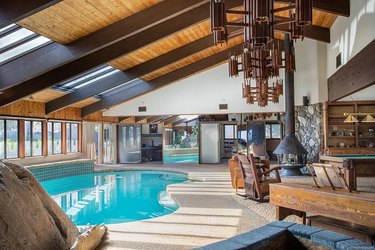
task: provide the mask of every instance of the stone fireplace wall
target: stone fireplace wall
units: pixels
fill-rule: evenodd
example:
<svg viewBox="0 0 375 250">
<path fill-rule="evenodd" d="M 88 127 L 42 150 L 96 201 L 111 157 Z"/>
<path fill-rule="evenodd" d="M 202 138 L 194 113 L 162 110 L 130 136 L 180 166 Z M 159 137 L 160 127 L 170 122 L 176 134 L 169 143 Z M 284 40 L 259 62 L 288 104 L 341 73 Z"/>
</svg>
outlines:
<svg viewBox="0 0 375 250">
<path fill-rule="evenodd" d="M 307 160 L 313 162 L 319 162 L 319 153 L 323 144 L 323 104 L 321 103 L 305 106 L 295 106 L 296 125 L 296 136 L 308 152 Z"/>
</svg>

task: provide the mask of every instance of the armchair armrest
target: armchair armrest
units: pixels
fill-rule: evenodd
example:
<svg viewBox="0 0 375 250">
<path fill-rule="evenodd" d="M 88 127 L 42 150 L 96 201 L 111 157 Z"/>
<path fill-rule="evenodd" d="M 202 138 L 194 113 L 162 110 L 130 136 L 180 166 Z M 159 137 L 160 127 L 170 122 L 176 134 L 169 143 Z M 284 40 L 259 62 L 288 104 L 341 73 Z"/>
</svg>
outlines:
<svg viewBox="0 0 375 250">
<path fill-rule="evenodd" d="M 281 170 L 281 167 L 272 167 L 274 168 L 270 168 L 269 170 L 263 172 L 262 174 L 265 175 L 272 172 L 273 171 L 277 170 Z"/>
<path fill-rule="evenodd" d="M 262 174 L 265 178 L 265 179 L 270 175 L 268 174 L 274 171 L 275 171 L 275 176 L 278 181 L 281 182 L 280 174 L 279 174 L 278 170 L 281 170 L 281 168 L 279 165 L 278 167 L 274 167 L 270 169 L 269 170 L 262 173 Z"/>
</svg>

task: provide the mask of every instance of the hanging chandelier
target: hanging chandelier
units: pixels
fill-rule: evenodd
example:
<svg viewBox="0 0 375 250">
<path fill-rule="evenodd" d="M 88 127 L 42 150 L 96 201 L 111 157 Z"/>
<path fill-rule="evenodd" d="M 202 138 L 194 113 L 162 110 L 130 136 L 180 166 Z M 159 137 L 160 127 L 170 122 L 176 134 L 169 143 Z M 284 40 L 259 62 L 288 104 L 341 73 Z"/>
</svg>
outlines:
<svg viewBox="0 0 375 250">
<path fill-rule="evenodd" d="M 290 72 L 295 70 L 295 58 L 294 51 L 290 52 L 284 49 L 279 40 L 274 39 L 274 32 L 276 25 L 289 25 L 289 30 L 292 39 L 297 40 L 298 39 L 303 40 L 305 27 L 311 25 L 312 21 L 312 0 L 295 0 L 293 4 L 278 8 L 274 8 L 274 0 L 244 0 L 243 6 L 243 10 L 227 10 L 225 6 L 225 0 L 211 0 L 211 30 L 213 34 L 215 45 L 228 43 L 228 26 L 244 27 L 244 38 L 243 51 L 241 55 L 237 55 L 233 53 L 229 55 L 228 61 L 230 78 L 239 76 L 239 72 L 243 72 L 243 79 L 242 90 L 243 96 L 248 104 L 254 104 L 256 101 L 260 107 L 267 106 L 269 101 L 275 103 L 279 103 L 279 96 L 283 94 L 283 83 L 279 76 L 280 69 Z M 227 22 L 227 14 L 238 15 L 242 16 L 242 21 L 236 22 Z M 279 16 L 276 14 L 283 11 L 288 11 L 290 16 Z"/>
</svg>

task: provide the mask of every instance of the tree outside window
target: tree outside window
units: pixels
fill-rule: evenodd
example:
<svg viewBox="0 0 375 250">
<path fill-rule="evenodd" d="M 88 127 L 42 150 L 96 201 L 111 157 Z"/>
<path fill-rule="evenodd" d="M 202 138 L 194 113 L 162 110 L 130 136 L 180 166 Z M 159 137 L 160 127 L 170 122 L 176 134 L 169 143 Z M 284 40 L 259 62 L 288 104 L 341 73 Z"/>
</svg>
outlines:
<svg viewBox="0 0 375 250">
<path fill-rule="evenodd" d="M 76 123 L 66 123 L 66 135 L 67 151 L 68 153 L 73 152 L 78 152 L 78 124 Z"/>
<path fill-rule="evenodd" d="M 35 156 L 41 156 L 42 154 L 42 122 L 38 121 L 25 121 L 25 155 L 26 157 Z"/>
<path fill-rule="evenodd" d="M 6 158 L 17 158 L 18 156 L 18 121 L 16 120 L 6 120 Z"/>
<path fill-rule="evenodd" d="M 48 154 L 61 154 L 62 152 L 62 133 L 61 129 L 62 127 L 62 123 L 60 122 L 48 122 L 47 126 L 48 138 Z"/>
</svg>

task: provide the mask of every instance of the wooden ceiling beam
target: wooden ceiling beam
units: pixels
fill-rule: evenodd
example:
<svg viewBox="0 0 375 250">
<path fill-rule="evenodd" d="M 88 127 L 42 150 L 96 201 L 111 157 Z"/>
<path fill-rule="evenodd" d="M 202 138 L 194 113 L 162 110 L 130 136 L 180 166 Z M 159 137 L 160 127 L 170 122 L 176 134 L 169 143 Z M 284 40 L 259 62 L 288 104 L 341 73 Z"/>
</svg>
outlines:
<svg viewBox="0 0 375 250">
<path fill-rule="evenodd" d="M 179 124 L 187 122 L 189 120 L 186 118 L 182 118 L 172 123 L 172 126 L 175 126 Z"/>
<path fill-rule="evenodd" d="M 168 125 L 171 124 L 179 119 L 180 119 L 178 115 L 177 116 L 173 116 L 164 120 L 163 119 L 164 125 Z"/>
<path fill-rule="evenodd" d="M 18 21 L 27 17 L 33 14 L 51 6 L 61 1 L 62 0 L 2 0 L 0 3 L 0 29 Z"/>
<path fill-rule="evenodd" d="M 128 119 L 129 118 L 131 117 L 129 116 L 120 116 L 119 118 L 118 116 L 119 122 L 121 122 Z"/>
<path fill-rule="evenodd" d="M 332 102 L 354 93 L 360 90 L 375 84 L 375 40 L 374 40 L 364 48 L 344 65 L 339 69 L 330 77 L 328 79 L 328 101 Z"/>
<path fill-rule="evenodd" d="M 120 123 L 131 124 L 137 123 L 135 121 L 135 116 L 129 116 L 125 119 L 123 119 L 119 120 Z"/>
<path fill-rule="evenodd" d="M 147 118 L 147 123 L 156 123 L 170 116 L 154 116 L 152 117 L 148 119 Z"/>
<path fill-rule="evenodd" d="M 330 29 L 319 26 L 313 25 L 309 25 L 311 26 L 306 27 L 304 31 L 304 35 L 305 37 L 320 41 L 327 43 L 330 43 Z M 289 32 L 289 25 L 287 24 L 283 24 L 281 25 L 275 25 L 275 29 L 276 31 Z"/>
<path fill-rule="evenodd" d="M 135 123 L 147 123 L 147 120 L 153 116 L 136 116 L 135 119 Z"/>
<path fill-rule="evenodd" d="M 204 37 L 181 47 L 162 55 L 133 67 L 122 72 L 118 72 L 112 75 L 94 82 L 75 91 L 46 103 L 46 115 L 68 106 L 101 93 L 107 90 L 118 86 L 147 74 L 158 69 L 173 63 L 193 54 L 212 46 L 213 42 L 211 33 L 210 35 Z M 232 29 L 233 31 L 242 30 L 240 27 L 236 29 Z M 242 35 L 236 32 L 233 36 Z"/>
<path fill-rule="evenodd" d="M 236 52 L 236 55 L 240 53 L 244 45 L 241 44 L 234 46 L 213 55 L 200 60 L 178 69 L 148 82 L 142 80 L 138 80 L 126 85 L 125 85 L 123 89 L 119 89 L 103 97 L 101 101 L 92 104 L 84 107 L 81 110 L 81 116 L 83 117 L 100 110 L 104 109 L 109 108 L 120 103 L 131 99 L 135 97 L 157 89 L 171 83 L 214 66 L 223 62 L 227 60 L 228 54 L 231 52 Z"/>
<path fill-rule="evenodd" d="M 204 0 L 165 0 L 160 3 L 155 5 L 94 33 L 77 40 L 66 46 L 53 43 L 10 62 L 0 67 L 0 90 L 6 90 L 0 97 L 0 107 L 56 84 L 64 80 L 77 75 L 109 61 L 113 59 L 141 48 L 147 45 L 204 20 L 209 17 L 209 3 Z M 234 7 L 240 5 L 239 1 L 232 0 Z"/>
<path fill-rule="evenodd" d="M 348 17 L 350 14 L 350 0 L 314 0 L 313 3 L 313 8 L 325 12 L 337 15 Z M 294 2 L 294 0 L 275 0 L 275 2 L 286 3 Z"/>
</svg>

